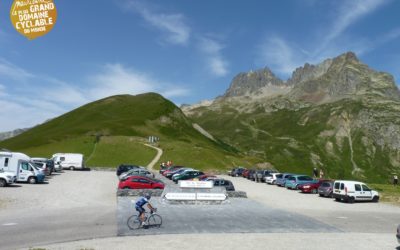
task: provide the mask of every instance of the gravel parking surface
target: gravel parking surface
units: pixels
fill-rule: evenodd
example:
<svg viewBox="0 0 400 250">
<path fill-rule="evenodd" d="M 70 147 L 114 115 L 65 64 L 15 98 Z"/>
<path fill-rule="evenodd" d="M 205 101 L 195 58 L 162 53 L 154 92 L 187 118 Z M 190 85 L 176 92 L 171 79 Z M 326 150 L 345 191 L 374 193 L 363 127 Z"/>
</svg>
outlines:
<svg viewBox="0 0 400 250">
<path fill-rule="evenodd" d="M 17 184 L 10 187 L 0 188 L 0 198 L 6 201 L 4 206 L 0 208 L 0 249 L 14 249 L 35 244 L 45 244 L 97 237 L 116 236 L 116 199 L 115 195 L 117 183 L 117 179 L 114 172 L 90 171 L 67 172 L 53 175 L 46 184 Z"/>
<path fill-rule="evenodd" d="M 246 191 L 249 198 L 246 204 L 238 204 L 239 210 L 233 209 L 228 211 L 236 215 L 222 218 L 222 222 L 232 229 L 224 234 L 221 229 L 206 231 L 186 230 L 183 235 L 179 230 L 193 229 L 193 224 L 204 223 L 209 227 L 219 225 L 212 215 L 219 216 L 217 207 L 210 208 L 196 208 L 191 211 L 191 206 L 181 208 L 184 214 L 179 214 L 179 210 L 171 211 L 165 210 L 165 225 L 181 225 L 172 228 L 170 234 L 116 237 L 118 230 L 116 190 L 117 180 L 114 172 L 92 171 L 88 172 L 66 172 L 51 178 L 48 184 L 35 185 L 19 184 L 14 187 L 0 189 L 0 196 L 4 206 L 0 208 L 0 249 L 11 249 L 32 247 L 50 249 L 132 249 L 132 246 L 140 246 L 140 249 L 264 249 L 378 249 L 400 249 L 395 237 L 395 230 L 400 221 L 400 208 L 380 203 L 357 203 L 353 204 L 339 203 L 331 199 L 323 198 L 310 194 L 302 194 L 262 183 L 255 183 L 240 177 L 223 177 L 232 180 L 237 190 Z M 247 231 L 234 230 L 237 225 L 233 218 L 241 214 L 240 208 L 247 213 L 254 210 L 257 216 L 268 215 L 255 222 L 257 230 Z M 284 219 L 282 227 L 269 227 L 268 223 L 282 223 L 282 218 L 291 218 L 299 219 L 299 228 L 290 228 Z M 208 214 L 204 218 L 199 215 L 199 219 L 187 218 L 183 215 L 206 209 Z M 246 225 L 242 220 L 239 225 Z M 173 218 L 179 218 L 176 223 Z"/>
<path fill-rule="evenodd" d="M 393 233 L 400 222 L 400 208 L 396 206 L 383 203 L 359 202 L 352 204 L 337 202 L 333 199 L 320 197 L 316 194 L 306 194 L 293 190 L 288 190 L 284 188 L 273 185 L 269 185 L 264 183 L 257 183 L 241 177 L 235 177 L 223 176 L 224 178 L 229 179 L 234 183 L 236 189 L 246 191 L 249 198 L 257 201 L 261 203 L 275 208 L 298 213 L 318 220 L 333 226 L 343 231 L 362 233 Z"/>
</svg>

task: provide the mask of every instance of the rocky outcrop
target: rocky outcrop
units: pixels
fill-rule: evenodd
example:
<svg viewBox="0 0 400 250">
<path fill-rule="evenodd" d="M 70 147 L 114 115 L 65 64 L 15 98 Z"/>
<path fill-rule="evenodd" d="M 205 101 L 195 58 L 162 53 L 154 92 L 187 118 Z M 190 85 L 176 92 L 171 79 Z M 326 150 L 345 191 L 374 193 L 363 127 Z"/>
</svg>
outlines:
<svg viewBox="0 0 400 250">
<path fill-rule="evenodd" d="M 288 87 L 285 82 L 275 76 L 269 68 L 265 68 L 259 70 L 247 72 L 248 73 L 241 73 L 234 77 L 232 81 L 230 86 L 223 96 L 224 97 L 252 96 L 256 95 L 267 94 L 275 94 L 281 92 L 280 89 L 284 89 Z M 270 90 L 270 93 L 267 91 Z"/>
<path fill-rule="evenodd" d="M 23 133 L 24 132 L 28 130 L 28 128 L 24 128 L 26 129 L 17 129 L 12 131 L 0 133 L 0 141 L 2 141 L 16 136 Z"/>
<path fill-rule="evenodd" d="M 349 52 L 332 59 L 326 60 L 322 63 L 315 66 L 307 64 L 303 67 L 297 69 L 293 74 L 292 78 L 287 81 L 294 86 L 292 91 L 289 93 L 289 97 L 299 100 L 318 104 L 322 103 L 331 102 L 346 98 L 356 98 L 368 94 L 377 95 L 382 97 L 396 100 L 400 100 L 400 94 L 393 77 L 389 74 L 373 70 L 366 65 L 360 62 L 354 53 Z"/>
</svg>

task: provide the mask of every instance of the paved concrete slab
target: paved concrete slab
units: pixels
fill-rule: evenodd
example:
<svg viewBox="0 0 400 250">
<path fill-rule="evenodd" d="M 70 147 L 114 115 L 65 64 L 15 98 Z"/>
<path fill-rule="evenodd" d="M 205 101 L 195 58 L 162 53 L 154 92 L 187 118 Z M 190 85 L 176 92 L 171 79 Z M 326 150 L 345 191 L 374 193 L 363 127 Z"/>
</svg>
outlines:
<svg viewBox="0 0 400 250">
<path fill-rule="evenodd" d="M 275 209 L 249 199 L 229 199 L 229 202 L 219 205 L 172 205 L 162 202 L 161 198 L 152 198 L 151 203 L 158 208 L 158 212 L 163 218 L 163 223 L 161 228 L 155 228 L 130 230 L 127 225 L 127 219 L 132 215 L 137 213 L 132 202 L 136 197 L 119 197 L 117 213 L 118 232 L 118 236 L 137 235 L 166 234 L 232 233 L 272 233 L 295 232 L 299 233 L 310 232 L 320 233 L 323 232 L 341 232 L 338 229 L 303 215 L 298 214 Z"/>
</svg>

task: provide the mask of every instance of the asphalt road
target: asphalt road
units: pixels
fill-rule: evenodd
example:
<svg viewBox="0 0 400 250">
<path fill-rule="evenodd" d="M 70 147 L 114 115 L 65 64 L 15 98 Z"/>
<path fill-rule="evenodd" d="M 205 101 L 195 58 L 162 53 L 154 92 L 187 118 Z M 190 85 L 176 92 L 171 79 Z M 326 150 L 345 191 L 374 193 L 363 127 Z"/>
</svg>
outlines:
<svg viewBox="0 0 400 250">
<path fill-rule="evenodd" d="M 127 218 L 133 214 L 138 214 L 133 209 L 131 201 L 131 197 L 120 197 L 118 204 L 118 236 L 135 235 L 164 234 L 190 234 L 213 233 L 268 233 L 289 232 L 293 233 L 332 232 L 341 232 L 333 227 L 308 217 L 298 214 L 275 209 L 272 207 L 263 205 L 250 199 L 236 198 L 230 199 L 227 203 L 216 205 L 175 205 L 163 203 L 160 198 L 152 198 L 151 203 L 158 208 L 158 212 L 163 218 L 163 223 L 161 228 L 155 228 L 130 230 L 127 225 Z"/>
<path fill-rule="evenodd" d="M 91 172 L 67 172 L 52 178 L 48 184 L 40 185 L 21 184 L 13 188 L 0 188 L 0 249 L 15 249 L 41 246 L 46 249 L 80 249 L 84 248 L 103 249 L 117 248 L 128 249 L 137 242 L 152 242 L 145 249 L 176 249 L 176 245 L 189 246 L 195 245 L 194 249 L 202 249 L 206 245 L 214 246 L 219 249 L 243 249 L 242 247 L 257 249 L 268 248 L 268 240 L 272 241 L 276 249 L 285 249 L 286 245 L 301 249 L 396 249 L 395 229 L 400 221 L 400 208 L 381 203 L 362 203 L 348 204 L 335 202 L 331 199 L 325 199 L 310 195 L 305 195 L 273 186 L 251 182 L 242 178 L 231 178 L 236 188 L 247 192 L 250 199 L 230 199 L 230 203 L 219 205 L 171 205 L 165 204 L 154 198 L 152 202 L 159 208 L 159 212 L 163 217 L 163 224 L 161 228 L 129 230 L 125 221 L 134 212 L 129 198 L 115 198 L 117 180 L 114 172 L 89 171 Z M 102 240 L 76 241 L 104 237 Z M 136 235 L 132 237 L 115 237 L 118 235 Z M 173 233 L 172 239 L 167 238 Z M 186 245 L 187 240 L 192 241 Z"/>
<path fill-rule="evenodd" d="M 18 215 L 11 216 L 3 214 L 0 215 L 0 248 L 5 250 L 16 249 L 23 247 L 29 247 L 37 245 L 44 245 L 57 242 L 63 242 L 81 239 L 86 239 L 97 238 L 116 235 L 115 211 L 115 207 L 100 207 L 87 207 L 83 208 L 61 209 L 57 211 L 45 211 L 43 212 L 36 210 L 19 211 Z"/>
</svg>

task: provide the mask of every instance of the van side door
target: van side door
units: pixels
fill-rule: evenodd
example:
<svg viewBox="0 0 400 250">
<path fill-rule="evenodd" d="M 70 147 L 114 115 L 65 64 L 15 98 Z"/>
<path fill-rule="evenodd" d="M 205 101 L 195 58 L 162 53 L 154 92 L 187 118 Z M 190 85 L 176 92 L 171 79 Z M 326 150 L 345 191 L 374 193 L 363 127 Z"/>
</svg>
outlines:
<svg viewBox="0 0 400 250">
<path fill-rule="evenodd" d="M 358 200 L 364 200 L 364 193 L 361 187 L 361 184 L 354 184 L 355 188 L 355 199 Z"/>
<path fill-rule="evenodd" d="M 360 185 L 362 186 L 363 194 L 363 200 L 372 200 L 373 196 L 372 198 L 372 190 L 364 184 Z"/>
<path fill-rule="evenodd" d="M 19 163 L 20 167 L 19 165 L 18 181 L 27 181 L 28 179 L 31 175 L 30 167 L 28 162 L 24 161 L 20 161 Z"/>
</svg>

